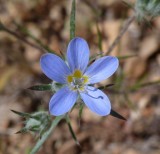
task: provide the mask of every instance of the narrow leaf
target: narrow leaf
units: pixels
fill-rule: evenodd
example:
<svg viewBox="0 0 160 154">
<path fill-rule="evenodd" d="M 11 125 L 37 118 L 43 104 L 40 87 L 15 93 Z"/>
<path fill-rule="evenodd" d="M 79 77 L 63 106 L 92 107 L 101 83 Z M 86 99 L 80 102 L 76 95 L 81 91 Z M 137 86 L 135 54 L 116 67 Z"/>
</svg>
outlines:
<svg viewBox="0 0 160 154">
<path fill-rule="evenodd" d="M 96 25 L 98 36 L 98 46 L 101 53 L 101 57 L 103 55 L 102 48 L 102 38 L 101 33 L 97 22 Z"/>
<path fill-rule="evenodd" d="M 30 114 L 26 113 L 13 110 L 11 110 L 12 112 L 20 116 L 27 118 L 32 118 L 32 116 Z"/>
<path fill-rule="evenodd" d="M 76 12 L 76 8 L 75 1 L 77 0 L 73 0 L 72 3 L 71 11 L 70 20 L 70 40 L 74 38 L 75 36 L 75 25 L 76 27 L 75 23 L 75 19 L 76 21 L 75 16 Z"/>
<path fill-rule="evenodd" d="M 98 87 L 98 89 L 102 89 L 101 90 L 105 89 L 114 85 L 115 84 L 109 84 L 105 86 Z"/>
<path fill-rule="evenodd" d="M 23 128 L 14 134 L 16 134 L 24 133 L 28 132 L 28 129 L 24 127 L 25 128 Z"/>
<path fill-rule="evenodd" d="M 126 120 L 126 118 L 125 118 L 121 115 L 112 109 L 111 110 L 110 115 L 117 118 L 122 120 Z"/>
<path fill-rule="evenodd" d="M 42 85 L 37 85 L 27 88 L 31 90 L 43 91 L 47 91 L 52 90 L 52 88 L 51 84 L 46 84 Z"/>
</svg>

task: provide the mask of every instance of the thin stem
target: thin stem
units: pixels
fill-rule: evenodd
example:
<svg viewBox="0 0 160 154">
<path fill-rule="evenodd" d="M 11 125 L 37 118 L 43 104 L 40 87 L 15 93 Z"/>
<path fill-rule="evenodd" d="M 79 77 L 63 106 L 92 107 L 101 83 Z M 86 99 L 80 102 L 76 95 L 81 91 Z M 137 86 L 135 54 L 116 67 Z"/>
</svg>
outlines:
<svg viewBox="0 0 160 154">
<path fill-rule="evenodd" d="M 129 27 L 131 23 L 135 20 L 135 15 L 134 15 L 130 17 L 127 21 L 125 25 L 122 30 L 121 30 L 119 34 L 109 48 L 107 52 L 107 55 L 111 53 L 111 52 L 119 42 L 122 37 Z"/>
<path fill-rule="evenodd" d="M 101 32 L 98 25 L 98 21 L 96 24 L 96 25 L 98 36 L 98 46 L 100 51 L 101 57 L 103 55 L 102 44 L 102 37 Z"/>
<path fill-rule="evenodd" d="M 76 22 L 75 24 L 76 20 L 76 0 L 73 0 L 72 3 L 71 9 L 70 22 L 70 40 L 74 38 L 75 36 Z"/>
<path fill-rule="evenodd" d="M 38 46 L 39 45 L 34 44 L 26 39 L 22 36 L 15 32 L 7 28 L 3 25 L 1 24 L 3 23 L 0 23 L 1 25 L 1 30 L 2 30 L 12 35 L 18 39 L 31 46 L 32 47 L 37 49 L 38 50 L 42 51 L 43 53 L 47 53 L 47 50 L 42 47 Z"/>
<path fill-rule="evenodd" d="M 66 117 L 66 121 L 68 125 L 69 130 L 74 140 L 79 147 L 80 145 L 80 143 L 78 141 L 74 131 L 71 124 L 70 119 L 67 113 Z"/>
<path fill-rule="evenodd" d="M 66 115 L 61 115 L 63 116 L 59 116 L 54 119 L 48 131 L 44 134 L 40 140 L 38 140 L 38 141 L 31 151 L 30 154 L 34 154 L 40 149 L 42 145 L 47 139 L 51 134 L 53 131 L 53 130 L 57 125 L 65 116 Z"/>
</svg>

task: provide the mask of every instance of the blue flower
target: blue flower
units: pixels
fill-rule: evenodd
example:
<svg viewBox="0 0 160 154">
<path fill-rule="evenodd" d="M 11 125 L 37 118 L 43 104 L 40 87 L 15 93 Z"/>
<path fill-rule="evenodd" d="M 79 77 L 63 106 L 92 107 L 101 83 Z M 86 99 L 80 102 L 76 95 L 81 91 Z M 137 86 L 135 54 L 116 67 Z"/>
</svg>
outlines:
<svg viewBox="0 0 160 154">
<path fill-rule="evenodd" d="M 63 85 L 63 87 L 54 94 L 51 99 L 49 103 L 49 109 L 51 114 L 55 116 L 63 115 L 64 114 L 71 110 L 79 96 L 84 102 L 89 109 L 99 115 L 104 116 L 110 114 L 111 108 L 110 100 L 108 98 L 102 91 L 92 86 L 93 85 L 105 79 L 110 77 L 118 68 L 119 62 L 117 58 L 112 56 L 106 56 L 99 59 L 94 62 L 94 63 L 87 67 L 89 60 L 89 53 L 90 53 L 88 45 L 86 41 L 80 37 L 76 37 L 70 41 L 67 51 L 67 59 L 68 63 L 65 63 L 61 58 L 54 54 L 49 53 L 42 55 L 40 62 L 43 73 L 49 78 Z"/>
</svg>

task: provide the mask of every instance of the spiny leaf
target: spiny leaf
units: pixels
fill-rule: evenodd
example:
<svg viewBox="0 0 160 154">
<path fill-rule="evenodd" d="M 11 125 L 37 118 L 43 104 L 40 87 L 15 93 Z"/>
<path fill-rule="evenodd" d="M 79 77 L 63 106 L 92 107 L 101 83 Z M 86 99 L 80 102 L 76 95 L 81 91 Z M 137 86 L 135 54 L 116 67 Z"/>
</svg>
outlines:
<svg viewBox="0 0 160 154">
<path fill-rule="evenodd" d="M 12 112 L 20 116 L 27 118 L 32 118 L 32 116 L 30 114 L 26 113 L 13 110 L 11 110 Z"/>
<path fill-rule="evenodd" d="M 98 87 L 98 89 L 105 89 L 114 85 L 115 84 L 109 84 L 105 86 Z"/>
<path fill-rule="evenodd" d="M 112 109 L 111 110 L 110 115 L 117 118 L 122 120 L 126 120 L 126 118 L 125 118 L 121 115 Z"/>
<path fill-rule="evenodd" d="M 28 128 L 28 130 L 33 131 L 31 132 L 35 132 L 39 131 L 39 127 L 41 127 L 39 125 L 35 125 L 33 126 Z"/>
<path fill-rule="evenodd" d="M 44 127 L 40 130 L 38 138 L 39 137 L 41 140 L 42 135 L 48 130 L 51 125 L 51 124 L 52 123 L 45 125 L 47 126 L 42 126 Z"/>
<path fill-rule="evenodd" d="M 14 134 L 16 134 L 25 133 L 29 131 L 28 129 L 24 127 L 25 128 L 23 128 Z"/>
<path fill-rule="evenodd" d="M 72 3 L 71 11 L 70 20 L 70 40 L 74 38 L 75 36 L 75 23 L 76 17 L 75 16 L 76 12 L 76 8 L 75 1 L 77 0 L 73 0 Z"/>
<path fill-rule="evenodd" d="M 44 91 L 52 90 L 52 88 L 51 84 L 46 84 L 42 85 L 37 85 L 27 88 L 31 90 Z"/>
</svg>

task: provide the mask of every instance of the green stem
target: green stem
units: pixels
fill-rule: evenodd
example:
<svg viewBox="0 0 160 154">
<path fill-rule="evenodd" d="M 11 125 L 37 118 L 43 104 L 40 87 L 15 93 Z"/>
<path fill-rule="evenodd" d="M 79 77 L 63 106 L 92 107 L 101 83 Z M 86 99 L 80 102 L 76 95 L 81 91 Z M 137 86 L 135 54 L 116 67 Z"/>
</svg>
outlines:
<svg viewBox="0 0 160 154">
<path fill-rule="evenodd" d="M 71 124 L 70 119 L 68 115 L 66 115 L 66 121 L 68 125 L 69 130 L 73 138 L 76 143 L 76 144 L 80 146 L 80 145 L 75 134 Z"/>
<path fill-rule="evenodd" d="M 103 56 L 102 43 L 102 39 L 101 32 L 99 28 L 98 23 L 96 23 L 96 25 L 98 36 L 98 45 L 101 55 L 102 56 Z"/>
<path fill-rule="evenodd" d="M 53 131 L 53 130 L 57 125 L 65 116 L 66 115 L 61 115 L 63 116 L 59 116 L 54 119 L 48 131 L 45 133 L 44 134 L 40 140 L 38 140 L 38 141 L 31 151 L 30 154 L 35 154 L 41 147 L 46 140 L 51 134 Z"/>
<path fill-rule="evenodd" d="M 76 3 L 75 5 L 76 1 L 75 3 L 76 0 L 73 0 L 72 3 L 71 11 L 70 20 L 70 40 L 74 38 L 75 36 L 75 29 L 76 23 L 75 25 L 76 16 L 75 18 L 76 10 Z"/>
</svg>

